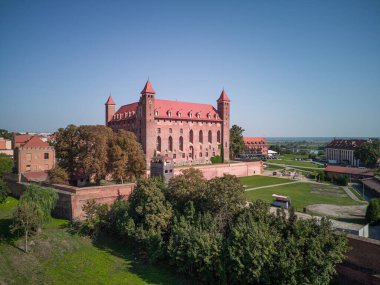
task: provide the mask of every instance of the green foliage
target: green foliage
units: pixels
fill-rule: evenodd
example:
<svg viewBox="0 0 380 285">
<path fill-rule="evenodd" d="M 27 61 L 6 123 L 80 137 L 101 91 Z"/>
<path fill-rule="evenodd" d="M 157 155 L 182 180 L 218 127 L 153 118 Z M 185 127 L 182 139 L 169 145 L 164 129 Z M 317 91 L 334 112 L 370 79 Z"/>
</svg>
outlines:
<svg viewBox="0 0 380 285">
<path fill-rule="evenodd" d="M 243 135 L 244 129 L 236 125 L 233 125 L 230 130 L 230 153 L 232 157 L 235 157 L 244 150 L 245 147 L 243 139 Z"/>
<path fill-rule="evenodd" d="M 58 199 L 58 194 L 51 188 L 45 188 L 32 184 L 31 184 L 26 187 L 26 191 L 21 195 L 20 199 L 19 204 L 27 204 L 35 209 L 37 217 L 38 225 L 40 227 L 45 223 L 49 222 L 51 218 L 51 212 L 54 208 Z"/>
<path fill-rule="evenodd" d="M 379 223 L 380 221 L 380 198 L 374 198 L 370 200 L 370 201 L 366 211 L 366 218 L 367 222 L 372 223 Z"/>
<path fill-rule="evenodd" d="M 20 133 L 10 132 L 9 131 L 4 129 L 0 129 L 0 137 L 4 138 L 5 139 L 12 140 L 12 141 L 14 140 L 14 136 L 17 134 L 18 134 Z"/>
<path fill-rule="evenodd" d="M 8 189 L 7 185 L 0 176 L 0 204 L 4 202 L 5 202 L 6 199 L 8 195 Z"/>
<path fill-rule="evenodd" d="M 66 170 L 61 167 L 57 165 L 56 166 L 48 171 L 49 178 L 49 182 L 52 184 L 68 184 L 69 182 L 69 176 Z"/>
<path fill-rule="evenodd" d="M 13 160 L 7 155 L 3 153 L 0 153 L 0 178 L 1 178 L 6 174 L 12 172 L 12 171 L 14 164 Z"/>
<path fill-rule="evenodd" d="M 223 157 L 218 155 L 216 156 L 214 156 L 210 158 L 210 159 L 213 165 L 214 164 L 218 164 L 223 163 Z"/>
<path fill-rule="evenodd" d="M 87 201 L 82 208 L 85 214 L 85 219 L 81 229 L 82 233 L 91 234 L 94 238 L 100 233 L 102 229 L 107 229 L 108 212 L 109 208 L 107 204 L 97 204 L 95 200 L 93 199 Z"/>
<path fill-rule="evenodd" d="M 123 182 L 123 179 L 134 180 L 142 175 L 145 169 L 145 161 L 143 152 L 141 146 L 137 141 L 133 133 L 122 130 L 113 133 L 110 128 L 103 126 L 79 126 L 69 125 L 64 129 L 60 129 L 55 133 L 56 137 L 55 149 L 57 158 L 61 167 L 66 170 L 72 180 L 81 171 L 88 177 L 95 180 L 97 184 L 110 173 L 116 180 Z"/>
<path fill-rule="evenodd" d="M 372 168 L 376 166 L 377 160 L 380 156 L 380 141 L 376 139 L 374 139 L 374 140 L 366 142 L 360 145 L 359 147 L 354 153 L 355 158 L 358 159 L 364 164 L 368 167 Z"/>
<path fill-rule="evenodd" d="M 348 176 L 344 175 L 337 175 L 332 178 L 333 183 L 334 183 L 340 186 L 347 186 L 348 184 Z"/>
<path fill-rule="evenodd" d="M 222 234 L 218 232 L 218 226 L 216 221 L 210 213 L 187 216 L 189 217 L 182 216 L 175 218 L 173 228 L 168 243 L 167 251 L 170 258 L 170 262 L 177 267 L 179 272 L 184 272 L 199 279 L 202 283 L 215 284 L 220 283 L 220 280 L 225 278 L 223 270 L 223 238 Z"/>
</svg>

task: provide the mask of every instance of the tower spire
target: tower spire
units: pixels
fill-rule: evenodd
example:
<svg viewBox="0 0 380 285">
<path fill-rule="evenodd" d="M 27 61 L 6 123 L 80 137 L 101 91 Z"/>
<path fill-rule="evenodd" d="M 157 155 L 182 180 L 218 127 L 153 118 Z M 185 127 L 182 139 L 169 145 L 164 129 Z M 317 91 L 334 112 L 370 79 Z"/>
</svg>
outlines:
<svg viewBox="0 0 380 285">
<path fill-rule="evenodd" d="M 155 93 L 154 89 L 153 89 L 151 84 L 149 80 L 150 79 L 148 79 L 143 89 L 140 94 L 147 94 L 147 93 L 151 94 L 155 94 Z"/>
</svg>

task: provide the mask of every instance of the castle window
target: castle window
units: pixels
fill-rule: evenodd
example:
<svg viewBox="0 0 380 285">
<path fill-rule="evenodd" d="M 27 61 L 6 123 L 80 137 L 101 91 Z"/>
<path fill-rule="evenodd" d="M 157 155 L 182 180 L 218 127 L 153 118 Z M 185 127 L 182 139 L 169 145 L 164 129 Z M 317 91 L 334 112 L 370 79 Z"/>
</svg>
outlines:
<svg viewBox="0 0 380 285">
<path fill-rule="evenodd" d="M 193 143 L 193 130 L 190 130 L 189 135 L 189 139 L 190 143 Z"/>
<path fill-rule="evenodd" d="M 161 128 L 157 128 L 157 133 L 160 134 L 161 132 Z"/>
<path fill-rule="evenodd" d="M 206 157 L 208 157 L 208 152 L 206 152 Z"/>
<path fill-rule="evenodd" d="M 180 134 L 183 134 L 183 129 L 181 127 L 180 132 Z"/>
<path fill-rule="evenodd" d="M 49 153 L 44 153 L 44 157 L 45 161 L 47 159 L 49 159 Z"/>
<path fill-rule="evenodd" d="M 156 147 L 157 151 L 161 152 L 161 137 L 159 136 L 158 135 L 157 140 Z"/>
<path fill-rule="evenodd" d="M 220 143 L 221 141 L 221 134 L 219 130 L 217 132 L 217 142 Z"/>
<path fill-rule="evenodd" d="M 199 142 L 202 143 L 203 143 L 203 132 L 201 129 L 199 132 Z"/>
<path fill-rule="evenodd" d="M 202 157 L 202 152 L 200 152 L 199 155 L 199 157 Z"/>
<path fill-rule="evenodd" d="M 169 151 L 173 151 L 173 140 L 171 136 L 169 136 L 168 143 L 168 149 Z"/>
<path fill-rule="evenodd" d="M 173 159 L 176 159 L 176 154 L 173 154 Z M 169 171 L 172 172 L 172 170 Z"/>
<path fill-rule="evenodd" d="M 171 135 L 172 131 L 172 128 L 169 128 L 169 132 Z"/>
<path fill-rule="evenodd" d="M 182 151 L 183 151 L 183 138 L 184 137 L 180 136 L 179 141 L 179 150 Z"/>
<path fill-rule="evenodd" d="M 208 133 L 208 142 L 211 143 L 212 143 L 212 134 L 211 129 Z"/>
</svg>

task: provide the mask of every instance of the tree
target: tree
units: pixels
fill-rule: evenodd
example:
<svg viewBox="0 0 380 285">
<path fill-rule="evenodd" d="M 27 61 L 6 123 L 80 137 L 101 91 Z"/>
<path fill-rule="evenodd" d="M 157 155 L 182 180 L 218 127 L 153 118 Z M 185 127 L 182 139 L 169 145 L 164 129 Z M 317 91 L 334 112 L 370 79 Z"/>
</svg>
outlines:
<svg viewBox="0 0 380 285">
<path fill-rule="evenodd" d="M 372 223 L 376 223 L 380 222 L 380 198 L 374 198 L 372 199 L 371 199 L 366 211 L 366 218 L 367 222 Z"/>
<path fill-rule="evenodd" d="M 52 184 L 68 184 L 69 182 L 69 176 L 66 170 L 61 167 L 58 165 L 56 165 L 56 166 L 48 171 L 49 178 L 49 182 Z"/>
<path fill-rule="evenodd" d="M 14 213 L 14 222 L 12 228 L 12 232 L 20 232 L 24 234 L 25 238 L 25 252 L 28 253 L 28 237 L 35 231 L 39 224 L 38 212 L 36 204 L 20 203 Z"/>
<path fill-rule="evenodd" d="M 12 172 L 12 171 L 14 164 L 12 159 L 7 155 L 3 153 L 0 153 L 0 178 L 1 178 L 6 174 Z"/>
<path fill-rule="evenodd" d="M 0 178 L 0 204 L 4 202 L 5 202 L 6 199 L 8 195 L 8 188 L 5 182 L 4 182 L 2 178 Z"/>
<path fill-rule="evenodd" d="M 356 159 L 358 159 L 364 164 L 368 167 L 372 168 L 376 166 L 377 161 L 380 156 L 380 141 L 376 139 L 369 141 L 362 144 L 355 150 L 354 155 Z"/>
<path fill-rule="evenodd" d="M 245 147 L 243 139 L 243 135 L 244 129 L 236 125 L 234 125 L 231 127 L 230 134 L 230 152 L 232 157 L 235 157 L 245 149 Z"/>
<path fill-rule="evenodd" d="M 26 191 L 21 195 L 19 202 L 21 204 L 28 204 L 32 208 L 33 208 L 36 214 L 37 218 L 38 226 L 40 227 L 51 219 L 51 212 L 54 208 L 58 199 L 58 194 L 51 188 L 46 188 L 42 187 L 32 184 L 31 184 L 26 187 Z"/>
<path fill-rule="evenodd" d="M 199 206 L 199 202 L 203 195 L 206 188 L 206 181 L 203 176 L 202 172 L 198 169 L 193 168 L 189 168 L 182 171 L 182 174 L 176 176 L 172 178 L 169 182 L 168 187 L 164 191 L 167 200 L 172 204 L 176 211 L 183 212 L 184 208 L 188 201 L 193 201 L 195 206 L 195 204 Z"/>
</svg>

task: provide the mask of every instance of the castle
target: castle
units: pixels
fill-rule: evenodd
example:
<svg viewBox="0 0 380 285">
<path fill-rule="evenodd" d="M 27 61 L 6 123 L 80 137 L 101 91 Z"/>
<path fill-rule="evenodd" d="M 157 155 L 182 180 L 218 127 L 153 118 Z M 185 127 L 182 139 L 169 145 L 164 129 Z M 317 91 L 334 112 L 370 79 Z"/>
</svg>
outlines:
<svg viewBox="0 0 380 285">
<path fill-rule="evenodd" d="M 122 129 L 133 132 L 141 144 L 146 157 L 148 167 L 152 158 L 157 155 L 166 156 L 172 159 L 175 165 L 184 165 L 205 164 L 210 163 L 211 157 L 219 155 L 223 156 L 225 161 L 229 161 L 230 117 L 230 101 L 224 89 L 217 101 L 217 109 L 208 104 L 192 103 L 157 99 L 151 84 L 148 79 L 143 89 L 139 101 L 121 106 L 116 112 L 114 99 L 110 95 L 105 105 L 105 117 L 106 125 L 114 130 Z"/>
</svg>

